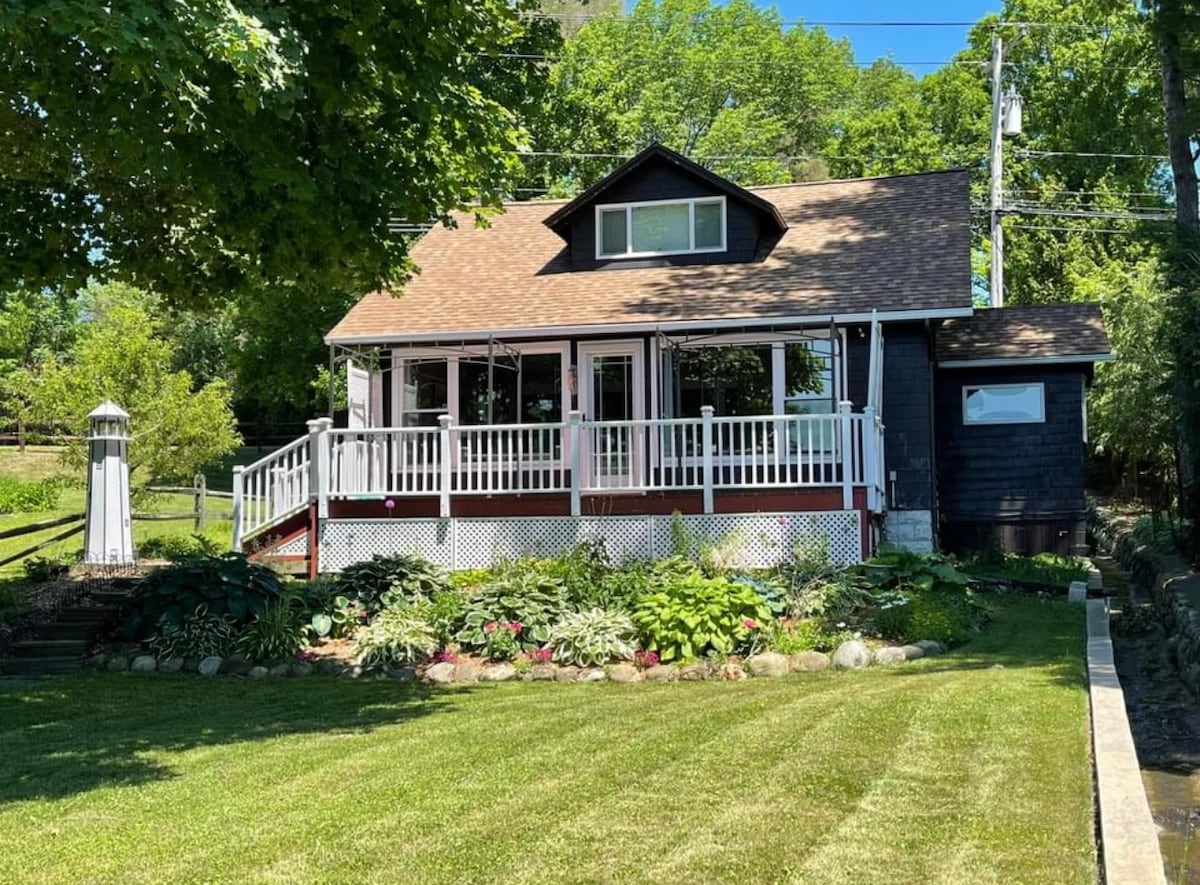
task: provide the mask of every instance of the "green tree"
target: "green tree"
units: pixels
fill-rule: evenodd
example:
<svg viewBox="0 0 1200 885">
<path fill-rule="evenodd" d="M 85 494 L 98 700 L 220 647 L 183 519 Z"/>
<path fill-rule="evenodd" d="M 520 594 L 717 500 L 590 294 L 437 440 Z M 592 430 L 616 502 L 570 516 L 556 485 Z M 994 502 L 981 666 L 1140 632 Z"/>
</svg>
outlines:
<svg viewBox="0 0 1200 885">
<path fill-rule="evenodd" d="M 523 2 L 473 0 L 345 2 L 341 0 L 241 0 L 139 0 L 108 4 L 71 0 L 12 0 L 0 6 L 0 138 L 6 159 L 0 165 L 0 286 L 76 288 L 90 278 L 118 278 L 152 286 L 174 303 L 191 304 L 266 291 L 283 281 L 301 281 L 308 289 L 362 292 L 404 274 L 406 242 L 387 231 L 392 217 L 424 222 L 470 203 L 495 206 L 511 174 L 520 121 L 510 106 L 543 75 L 539 65 L 492 66 L 488 57 L 522 48 L 527 37 L 558 40 L 554 24 L 522 21 Z"/>
<path fill-rule="evenodd" d="M 101 306 L 102 318 L 85 320 L 68 352 L 62 357 L 51 355 L 30 373 L 28 414 L 33 420 L 58 428 L 67 443 L 67 463 L 81 469 L 86 462 L 87 414 L 104 399 L 111 399 L 130 412 L 132 440 L 129 449 L 131 479 L 142 486 L 154 480 L 187 480 L 199 469 L 235 449 L 240 442 L 230 405 L 231 389 L 223 380 L 213 380 L 197 388 L 188 372 L 174 370 L 175 344 L 163 334 L 163 325 L 156 312 L 154 296 L 121 284 L 91 287 L 83 295 L 84 302 Z"/>
<path fill-rule="evenodd" d="M 710 167 L 746 185 L 819 177 L 825 170 L 816 162 L 794 158 L 818 152 L 833 133 L 839 109 L 854 86 L 855 68 L 848 42 L 831 38 L 823 29 L 785 28 L 778 12 L 738 0 L 720 6 L 705 0 L 639 0 L 625 17 L 591 19 L 564 46 L 562 59 L 551 72 L 555 113 L 535 147 L 573 153 L 631 154 L 656 140 L 688 156 L 714 159 Z M 528 158 L 526 166 L 552 190 L 572 190 L 588 186 L 621 161 L 608 157 Z"/>
<path fill-rule="evenodd" d="M 30 375 L 39 362 L 63 353 L 73 339 L 78 310 L 74 301 L 54 292 L 19 289 L 0 295 L 0 425 L 16 426 L 19 444 L 23 452 L 27 439 L 25 417 L 29 404 Z"/>
</svg>

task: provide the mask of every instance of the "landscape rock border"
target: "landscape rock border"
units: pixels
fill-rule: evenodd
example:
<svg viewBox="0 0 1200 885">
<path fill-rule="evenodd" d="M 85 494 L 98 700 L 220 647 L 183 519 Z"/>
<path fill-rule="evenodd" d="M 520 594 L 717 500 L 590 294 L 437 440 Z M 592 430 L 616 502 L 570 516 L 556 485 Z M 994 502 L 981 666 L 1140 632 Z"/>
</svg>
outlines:
<svg viewBox="0 0 1200 885">
<path fill-rule="evenodd" d="M 98 652 L 85 660 L 87 669 L 140 674 L 198 674 L 209 679 L 218 675 L 256 680 L 310 677 L 314 675 L 354 678 L 373 677 L 447 685 L 523 681 L 647 683 L 714 680 L 737 681 L 748 678 L 777 678 L 800 672 L 818 672 L 830 669 L 860 669 L 871 665 L 888 666 L 942 654 L 945 648 L 938 642 L 926 639 L 906 646 L 885 646 L 874 650 L 858 639 L 845 641 L 831 654 L 815 651 L 786 655 L 768 650 L 742 659 L 693 661 L 682 665 L 659 664 L 642 669 L 626 661 L 602 667 L 581 667 L 543 663 L 523 668 L 511 662 L 483 663 L 469 659 L 436 662 L 423 668 L 392 666 L 368 667 L 342 664 L 333 660 L 254 663 L 233 655 L 227 660 L 214 655 L 198 661 L 142 654 L 134 655 Z"/>
</svg>

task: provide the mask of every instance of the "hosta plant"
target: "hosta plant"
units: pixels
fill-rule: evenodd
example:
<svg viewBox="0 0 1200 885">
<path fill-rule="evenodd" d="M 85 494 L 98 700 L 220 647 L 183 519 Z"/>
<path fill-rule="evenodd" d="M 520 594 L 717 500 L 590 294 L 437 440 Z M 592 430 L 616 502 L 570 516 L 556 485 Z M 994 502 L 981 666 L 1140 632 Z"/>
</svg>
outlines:
<svg viewBox="0 0 1200 885">
<path fill-rule="evenodd" d="M 180 622 L 164 624 L 149 640 L 150 649 L 160 658 L 202 658 L 210 656 L 226 657 L 234 647 L 236 635 L 236 626 L 230 616 L 211 613 L 204 604 L 198 606 Z"/>
<path fill-rule="evenodd" d="M 178 625 L 202 605 L 210 615 L 230 618 L 238 627 L 247 624 L 271 602 L 278 600 L 282 592 L 281 578 L 267 566 L 253 562 L 240 553 L 229 553 L 216 557 L 196 557 L 153 572 L 141 581 L 130 601 L 123 629 L 128 638 L 142 638 L 167 625 Z"/>
<path fill-rule="evenodd" d="M 628 660 L 633 658 L 636 647 L 635 641 L 636 627 L 629 616 L 620 612 L 611 612 L 597 608 L 586 611 L 568 614 L 550 630 L 549 643 L 553 649 L 554 659 L 562 663 L 580 666 L 595 666 L 615 660 Z"/>
<path fill-rule="evenodd" d="M 389 608 L 383 610 L 365 627 L 358 633 L 355 642 L 355 651 L 361 664 L 366 665 L 389 664 L 412 664 L 426 661 L 437 651 L 438 643 L 434 629 L 430 624 L 402 608 Z"/>
<path fill-rule="evenodd" d="M 342 571 L 337 580 L 337 593 L 356 601 L 372 614 L 397 599 L 431 598 L 435 593 L 447 589 L 448 583 L 433 564 L 419 556 L 408 554 L 376 555 L 369 560 L 351 565 Z M 390 597 L 384 601 L 385 593 Z"/>
<path fill-rule="evenodd" d="M 551 625 L 558 622 L 570 609 L 566 591 L 561 581 L 532 573 L 521 573 L 502 576 L 477 588 L 466 604 L 463 616 L 463 625 L 456 637 L 459 643 L 476 648 L 484 648 L 487 644 L 486 624 L 504 622 L 522 625 L 517 637 L 521 649 L 529 650 L 546 644 L 549 638 Z"/>
<path fill-rule="evenodd" d="M 755 638 L 771 621 L 771 615 L 764 598 L 749 585 L 732 582 L 722 577 L 706 578 L 695 569 L 660 585 L 659 589 L 642 597 L 632 618 L 644 640 L 644 648 L 657 652 L 663 662 L 693 659 L 714 653 L 720 655 L 732 653 Z"/>
</svg>

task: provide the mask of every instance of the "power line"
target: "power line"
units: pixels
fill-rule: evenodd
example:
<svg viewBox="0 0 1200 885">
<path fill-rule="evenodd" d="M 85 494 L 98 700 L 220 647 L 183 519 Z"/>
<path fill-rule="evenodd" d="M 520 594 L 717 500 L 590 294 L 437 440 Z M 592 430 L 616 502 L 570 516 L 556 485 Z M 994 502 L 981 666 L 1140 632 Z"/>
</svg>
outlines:
<svg viewBox="0 0 1200 885">
<path fill-rule="evenodd" d="M 1071 151 L 1059 151 L 1019 149 L 1014 151 L 1016 156 L 1023 158 L 1079 157 L 1084 158 L 1129 159 L 1148 159 L 1164 161 L 1170 158 L 1165 155 L 1126 153 L 1118 153 Z"/>
<path fill-rule="evenodd" d="M 910 155 L 883 155 L 879 154 L 859 155 L 846 155 L 817 153 L 784 155 L 774 154 L 744 154 L 712 155 L 700 157 L 694 156 L 689 157 L 693 162 L 700 163 L 755 161 L 795 162 L 799 161 L 830 160 L 858 161 L 911 159 Z M 634 153 L 584 152 L 549 150 L 509 150 L 504 152 L 522 157 L 541 158 L 596 159 L 629 160 L 638 155 Z M 943 155 L 939 158 L 945 162 L 955 163 L 959 161 L 947 155 Z"/>
<path fill-rule="evenodd" d="M 478 52 L 472 54 L 476 57 L 490 59 L 513 59 L 525 61 L 541 61 L 554 62 L 561 61 L 569 57 L 577 61 L 589 61 L 593 60 L 612 61 L 611 57 L 591 56 L 570 56 L 566 54 L 528 53 L 500 53 Z M 871 61 L 855 59 L 852 63 L 857 67 L 869 68 L 881 61 L 888 61 L 897 66 L 920 67 L 940 67 L 951 65 L 974 67 L 986 66 L 986 62 L 957 59 L 919 61 L 897 60 L 885 56 Z M 712 59 L 713 63 L 725 68 L 740 66 L 776 67 L 797 66 L 797 62 L 757 56 L 741 58 L 724 56 Z M 632 61 L 650 64 L 660 63 L 662 59 L 646 57 L 629 57 L 621 56 L 620 61 Z"/>
<path fill-rule="evenodd" d="M 979 21 L 929 20 L 810 20 L 799 19 L 780 21 L 780 26 L 787 27 L 901 28 L 949 28 L 974 27 L 984 23 Z M 1091 31 L 1108 33 L 1137 30 L 1134 25 L 1123 25 L 1047 22 L 1011 21 L 1002 20 L 988 23 L 989 27 L 1004 27 L 1050 30 Z M 565 13 L 553 13 L 537 11 L 519 12 L 521 18 L 540 20 L 575 21 L 591 22 L 596 21 L 627 24 L 658 23 L 653 20 L 634 18 L 629 16 L 581 12 Z M 695 16 L 693 22 L 698 23 L 703 20 L 701 16 Z"/>
<path fill-rule="evenodd" d="M 1005 229 L 1010 230 L 1077 233 L 1088 234 L 1114 234 L 1132 236 L 1146 236 L 1146 231 L 1139 229 L 1072 227 L 1064 226 L 1008 224 Z"/>
</svg>

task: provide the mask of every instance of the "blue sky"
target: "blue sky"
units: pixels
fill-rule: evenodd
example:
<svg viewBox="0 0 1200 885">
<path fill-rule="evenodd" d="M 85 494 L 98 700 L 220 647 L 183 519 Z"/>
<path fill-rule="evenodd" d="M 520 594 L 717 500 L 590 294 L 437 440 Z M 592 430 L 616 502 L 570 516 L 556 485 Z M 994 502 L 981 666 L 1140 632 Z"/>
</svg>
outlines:
<svg viewBox="0 0 1200 885">
<path fill-rule="evenodd" d="M 774 3 L 757 1 L 757 5 L 777 7 L 785 21 L 940 21 L 975 22 L 990 12 L 999 12 L 1003 0 L 842 0 L 778 0 Z M 889 54 L 898 61 L 946 61 L 965 46 L 969 27 L 893 27 L 885 28 L 829 27 L 831 33 L 849 38 L 858 59 L 867 61 Z M 919 76 L 935 70 L 935 65 L 909 68 Z"/>
</svg>

